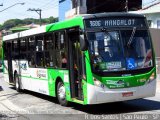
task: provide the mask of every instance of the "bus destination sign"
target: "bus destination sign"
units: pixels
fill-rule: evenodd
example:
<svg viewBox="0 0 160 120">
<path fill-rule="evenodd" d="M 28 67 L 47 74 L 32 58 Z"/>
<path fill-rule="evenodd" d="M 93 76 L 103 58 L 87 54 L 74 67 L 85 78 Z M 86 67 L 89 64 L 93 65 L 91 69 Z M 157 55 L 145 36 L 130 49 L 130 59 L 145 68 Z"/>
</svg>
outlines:
<svg viewBox="0 0 160 120">
<path fill-rule="evenodd" d="M 90 28 L 101 27 L 143 27 L 145 26 L 145 22 L 144 19 L 132 19 L 134 18 L 128 19 L 117 19 L 113 18 L 115 19 L 94 19 L 86 20 L 85 22 L 86 28 Z"/>
</svg>

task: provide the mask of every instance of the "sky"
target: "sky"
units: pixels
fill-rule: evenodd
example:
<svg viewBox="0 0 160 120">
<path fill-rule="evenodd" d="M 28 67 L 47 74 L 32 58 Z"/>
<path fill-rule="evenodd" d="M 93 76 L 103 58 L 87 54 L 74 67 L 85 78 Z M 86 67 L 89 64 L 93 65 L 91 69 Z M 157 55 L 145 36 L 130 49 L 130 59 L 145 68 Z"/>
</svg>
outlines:
<svg viewBox="0 0 160 120">
<path fill-rule="evenodd" d="M 142 6 L 148 6 L 156 2 L 160 1 L 160 0 L 141 0 L 143 1 Z"/>
<path fill-rule="evenodd" d="M 16 18 L 20 19 L 29 18 L 34 18 L 39 19 L 39 15 L 34 11 L 26 11 L 30 8 L 35 8 L 35 9 L 39 8 L 42 9 L 42 18 L 47 18 L 51 16 L 55 17 L 59 17 L 60 14 L 60 18 L 64 19 L 64 14 L 67 9 L 69 9 L 70 0 L 66 0 L 66 2 L 62 3 L 61 2 L 60 8 L 60 12 L 58 12 L 59 5 L 58 2 L 60 0 L 0 0 L 0 4 L 3 4 L 3 6 L 0 6 L 0 24 L 2 24 L 7 20 L 12 19 L 16 19 Z M 143 4 L 145 5 L 147 4 L 147 5 L 156 1 L 160 1 L 160 0 L 143 0 Z M 24 2 L 26 4 L 22 5 L 18 4 L 2 12 L 1 11 L 6 8 L 11 6 L 17 3 L 22 3 Z"/>
<path fill-rule="evenodd" d="M 0 14 L 0 24 L 2 24 L 7 20 L 12 19 L 16 19 L 16 18 L 20 19 L 29 18 L 34 18 L 39 19 L 39 14 L 34 11 L 26 11 L 30 8 L 33 8 L 38 9 L 38 8 L 42 9 L 42 18 L 47 18 L 51 16 L 56 17 L 58 17 L 58 0 L 0 0 L 0 4 L 3 4 L 3 6 L 0 6 L 0 11 L 1 11 Z M 3 12 L 2 10 L 13 5 L 17 3 L 23 3 L 23 2 L 26 4 L 22 5 L 18 4 L 4 11 Z"/>
</svg>

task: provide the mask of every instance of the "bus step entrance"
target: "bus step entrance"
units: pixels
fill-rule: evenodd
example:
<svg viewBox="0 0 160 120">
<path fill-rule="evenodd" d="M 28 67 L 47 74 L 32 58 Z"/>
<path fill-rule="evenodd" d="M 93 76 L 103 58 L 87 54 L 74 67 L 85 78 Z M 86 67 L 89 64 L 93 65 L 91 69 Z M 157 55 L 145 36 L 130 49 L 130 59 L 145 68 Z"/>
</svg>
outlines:
<svg viewBox="0 0 160 120">
<path fill-rule="evenodd" d="M 76 81 L 75 84 L 75 98 L 79 100 L 83 100 L 83 95 L 82 91 L 81 82 L 80 81 Z"/>
</svg>

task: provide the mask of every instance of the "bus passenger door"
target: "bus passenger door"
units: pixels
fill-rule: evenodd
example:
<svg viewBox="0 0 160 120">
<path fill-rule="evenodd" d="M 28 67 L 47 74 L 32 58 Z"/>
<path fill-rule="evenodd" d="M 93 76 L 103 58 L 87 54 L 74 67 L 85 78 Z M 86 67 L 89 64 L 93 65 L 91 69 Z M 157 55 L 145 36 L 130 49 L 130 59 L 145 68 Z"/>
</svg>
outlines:
<svg viewBox="0 0 160 120">
<path fill-rule="evenodd" d="M 68 47 L 69 47 L 68 50 L 69 66 L 70 83 L 71 87 L 71 94 L 72 98 L 77 98 L 75 99 L 83 100 L 82 87 L 82 80 L 81 76 L 82 72 L 82 54 L 80 50 L 79 35 L 79 31 L 69 31 L 67 32 L 68 38 L 68 44 L 69 42 Z"/>
<path fill-rule="evenodd" d="M 8 68 L 9 82 L 9 83 L 13 83 L 14 79 L 13 81 L 13 75 L 12 62 L 12 47 L 10 42 L 5 43 L 7 44 L 7 50 L 6 48 L 7 52 L 6 50 L 7 54 Z"/>
</svg>

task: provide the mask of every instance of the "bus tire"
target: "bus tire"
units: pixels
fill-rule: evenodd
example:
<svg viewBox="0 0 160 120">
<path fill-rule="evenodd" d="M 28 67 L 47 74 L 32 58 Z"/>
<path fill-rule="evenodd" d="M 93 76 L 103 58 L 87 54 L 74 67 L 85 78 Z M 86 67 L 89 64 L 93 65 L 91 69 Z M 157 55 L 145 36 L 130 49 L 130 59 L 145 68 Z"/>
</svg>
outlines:
<svg viewBox="0 0 160 120">
<path fill-rule="evenodd" d="M 60 105 L 64 106 L 68 106 L 69 104 L 69 103 L 66 99 L 66 94 L 65 87 L 62 81 L 59 81 L 57 85 L 57 91 L 56 89 L 57 93 L 57 97 L 60 104 Z"/>
<path fill-rule="evenodd" d="M 19 92 L 21 92 L 21 89 L 19 77 L 17 73 L 15 73 L 14 78 L 16 91 Z"/>
</svg>

